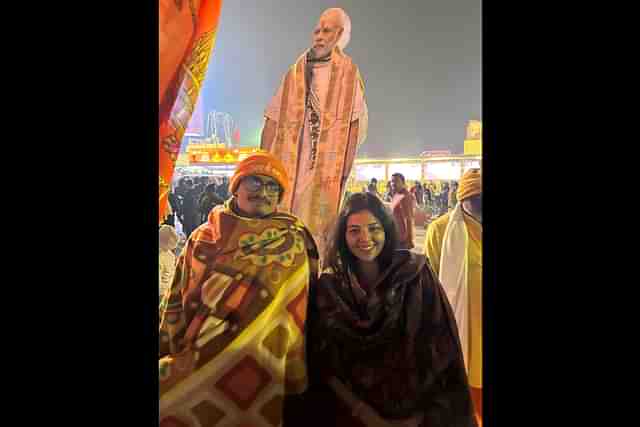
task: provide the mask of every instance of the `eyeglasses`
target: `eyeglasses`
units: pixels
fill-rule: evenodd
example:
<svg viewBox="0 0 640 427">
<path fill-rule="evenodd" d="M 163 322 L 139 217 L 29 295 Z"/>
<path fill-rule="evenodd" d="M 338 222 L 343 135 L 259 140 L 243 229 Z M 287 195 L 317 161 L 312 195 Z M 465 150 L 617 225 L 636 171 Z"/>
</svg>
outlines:
<svg viewBox="0 0 640 427">
<path fill-rule="evenodd" d="M 255 176 L 249 176 L 244 178 L 243 182 L 248 191 L 253 193 L 260 192 L 264 187 L 267 194 L 278 194 L 281 192 L 281 188 L 279 184 L 275 182 L 271 181 L 266 183 L 261 179 Z"/>
</svg>

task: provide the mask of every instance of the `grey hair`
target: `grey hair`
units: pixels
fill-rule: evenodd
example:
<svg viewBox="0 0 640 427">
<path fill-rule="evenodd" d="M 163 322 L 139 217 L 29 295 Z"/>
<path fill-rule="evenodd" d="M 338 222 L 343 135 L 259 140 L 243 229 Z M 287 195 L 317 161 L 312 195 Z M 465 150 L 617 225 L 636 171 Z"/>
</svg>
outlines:
<svg viewBox="0 0 640 427">
<path fill-rule="evenodd" d="M 343 9 L 339 8 L 329 8 L 322 13 L 322 15 L 329 13 L 337 12 L 339 14 L 341 23 L 343 30 L 342 34 L 340 38 L 337 42 L 337 46 L 339 46 L 341 50 L 345 49 L 349 42 L 351 37 L 351 21 L 349 16 Z"/>
</svg>

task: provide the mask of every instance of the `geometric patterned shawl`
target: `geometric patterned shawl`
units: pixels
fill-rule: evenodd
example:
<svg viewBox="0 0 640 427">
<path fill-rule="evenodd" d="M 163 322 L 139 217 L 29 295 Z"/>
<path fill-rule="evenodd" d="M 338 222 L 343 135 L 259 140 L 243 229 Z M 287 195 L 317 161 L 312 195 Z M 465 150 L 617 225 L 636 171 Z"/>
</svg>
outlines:
<svg viewBox="0 0 640 427">
<path fill-rule="evenodd" d="M 307 299 L 310 286 L 317 276 L 317 252 L 310 233 L 298 219 L 287 214 L 277 213 L 261 219 L 248 218 L 237 215 L 231 207 L 232 199 L 224 206 L 218 206 L 210 213 L 208 222 L 196 229 L 179 258 L 174 279 L 161 304 L 159 376 L 160 386 L 160 426 L 186 427 L 251 425 L 255 427 L 277 426 L 281 424 L 285 395 L 302 393 L 308 384 L 305 360 L 305 331 Z"/>
</svg>

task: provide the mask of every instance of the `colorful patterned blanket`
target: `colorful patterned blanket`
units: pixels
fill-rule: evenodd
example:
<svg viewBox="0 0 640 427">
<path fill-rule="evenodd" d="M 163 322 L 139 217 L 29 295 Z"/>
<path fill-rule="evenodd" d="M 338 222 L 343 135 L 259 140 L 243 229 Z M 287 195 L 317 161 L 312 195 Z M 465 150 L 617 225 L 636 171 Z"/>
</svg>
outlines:
<svg viewBox="0 0 640 427">
<path fill-rule="evenodd" d="M 228 205 L 212 210 L 208 221 L 194 232 L 179 259 L 174 281 L 161 306 L 159 378 L 160 382 L 160 426 L 280 426 L 285 394 L 301 393 L 307 386 L 304 333 L 309 283 L 317 277 L 317 252 L 310 233 L 298 219 L 290 215 L 277 213 L 265 219 L 253 219 L 237 216 Z"/>
</svg>

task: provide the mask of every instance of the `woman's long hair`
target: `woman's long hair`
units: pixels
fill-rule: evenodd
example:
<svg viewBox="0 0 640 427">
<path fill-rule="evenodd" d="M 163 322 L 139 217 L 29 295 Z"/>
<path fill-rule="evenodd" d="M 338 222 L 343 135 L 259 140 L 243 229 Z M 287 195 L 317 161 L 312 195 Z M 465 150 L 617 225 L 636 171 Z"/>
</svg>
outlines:
<svg viewBox="0 0 640 427">
<path fill-rule="evenodd" d="M 398 246 L 398 237 L 393 217 L 380 199 L 373 194 L 367 193 L 353 193 L 346 201 L 336 221 L 328 247 L 325 265 L 331 268 L 336 274 L 345 276 L 348 270 L 355 271 L 357 259 L 349 249 L 346 240 L 347 221 L 350 215 L 367 209 L 382 224 L 385 234 L 385 243 L 383 249 L 376 259 L 382 272 L 391 265 L 393 254 Z"/>
</svg>

